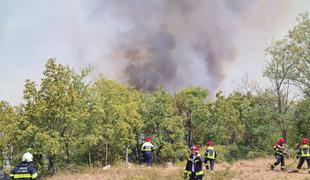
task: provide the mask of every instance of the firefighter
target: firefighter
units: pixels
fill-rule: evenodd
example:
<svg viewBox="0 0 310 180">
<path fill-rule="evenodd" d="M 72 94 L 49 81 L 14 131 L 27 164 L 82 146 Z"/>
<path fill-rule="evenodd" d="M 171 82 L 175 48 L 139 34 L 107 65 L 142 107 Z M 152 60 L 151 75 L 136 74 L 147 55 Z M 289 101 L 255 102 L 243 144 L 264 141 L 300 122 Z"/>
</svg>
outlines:
<svg viewBox="0 0 310 180">
<path fill-rule="evenodd" d="M 195 180 L 202 180 L 203 175 L 203 171 L 202 166 L 203 168 L 203 158 L 200 156 L 199 152 L 199 148 L 197 145 L 193 145 L 191 148 L 191 154 L 187 161 L 187 162 L 184 174 L 184 179 Z"/>
<path fill-rule="evenodd" d="M 273 170 L 277 165 L 281 164 L 281 170 L 284 171 L 285 171 L 286 167 L 285 169 L 285 161 L 284 156 L 286 153 L 284 146 L 285 142 L 286 141 L 282 138 L 281 137 L 278 141 L 278 143 L 274 146 L 276 161 L 275 163 L 271 165 L 271 170 Z"/>
<path fill-rule="evenodd" d="M 146 166 L 151 166 L 152 164 L 152 151 L 154 150 L 154 146 L 151 142 L 151 137 L 146 137 L 145 140 L 146 141 L 142 146 L 141 150 L 143 153 L 144 162 L 148 165 Z"/>
<path fill-rule="evenodd" d="M 310 173 L 310 146 L 308 145 L 309 141 L 307 138 L 303 138 L 301 141 L 301 145 L 300 145 L 298 153 L 297 158 L 299 158 L 299 162 L 296 170 L 295 170 L 292 172 L 298 173 L 300 170 L 305 160 L 306 162 L 307 160 L 308 170 L 309 175 Z"/>
<path fill-rule="evenodd" d="M 212 141 L 208 141 L 207 143 L 207 147 L 206 147 L 204 156 L 206 165 L 206 170 L 207 170 L 211 169 L 211 173 L 215 172 L 214 171 L 215 160 L 217 155 L 217 153 L 215 149 L 214 148 L 214 143 Z M 210 169 L 208 163 L 208 162 L 210 162 Z"/>
<path fill-rule="evenodd" d="M 31 153 L 28 152 L 24 154 L 23 153 L 22 160 L 21 164 L 16 166 L 10 173 L 9 175 L 11 179 L 12 179 L 31 180 L 36 179 L 38 175 L 35 167 L 34 166 L 33 161 L 33 157 Z"/>
</svg>

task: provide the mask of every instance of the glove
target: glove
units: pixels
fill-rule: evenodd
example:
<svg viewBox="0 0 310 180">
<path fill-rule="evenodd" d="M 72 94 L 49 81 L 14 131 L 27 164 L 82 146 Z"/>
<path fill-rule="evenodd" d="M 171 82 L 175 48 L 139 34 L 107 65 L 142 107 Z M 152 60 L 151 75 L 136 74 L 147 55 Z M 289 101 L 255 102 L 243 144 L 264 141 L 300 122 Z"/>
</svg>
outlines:
<svg viewBox="0 0 310 180">
<path fill-rule="evenodd" d="M 301 156 L 296 156 L 296 159 L 299 159 L 300 157 Z"/>
</svg>

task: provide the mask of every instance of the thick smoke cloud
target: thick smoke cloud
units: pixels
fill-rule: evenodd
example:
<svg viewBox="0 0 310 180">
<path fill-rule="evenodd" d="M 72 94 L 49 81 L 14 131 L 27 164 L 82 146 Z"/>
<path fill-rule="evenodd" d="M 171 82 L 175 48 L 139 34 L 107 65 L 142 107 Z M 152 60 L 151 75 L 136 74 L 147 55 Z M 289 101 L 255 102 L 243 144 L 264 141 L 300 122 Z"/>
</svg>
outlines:
<svg viewBox="0 0 310 180">
<path fill-rule="evenodd" d="M 127 25 L 124 31 L 116 34 L 117 40 L 110 43 L 110 55 L 107 57 L 103 57 L 102 61 L 111 61 L 117 68 L 117 79 L 129 84 L 139 89 L 148 90 L 153 90 L 159 86 L 162 86 L 172 92 L 177 90 L 186 86 L 197 85 L 207 87 L 213 92 L 217 89 L 225 77 L 225 71 L 232 63 L 235 59 L 238 52 L 235 46 L 236 37 L 242 28 L 244 22 L 249 21 L 247 16 L 251 11 L 255 11 L 257 7 L 263 10 L 267 8 L 261 7 L 263 1 L 245 0 L 168 0 L 145 1 L 137 0 L 133 0 L 125 1 L 118 0 L 109 2 L 97 2 L 93 4 L 92 10 L 94 19 L 108 15 L 122 24 Z M 274 5 L 281 6 L 279 2 Z M 268 3 L 274 8 L 273 3 Z M 252 18 L 259 21 L 259 18 Z"/>
<path fill-rule="evenodd" d="M 277 35 L 279 30 L 287 32 L 288 28 L 293 26 L 297 15 L 309 6 L 309 0 L 276 0 L 270 1 L 260 0 L 87 0 L 25 1 L 11 0 L 2 2 L 0 8 L 0 65 L 6 68 L 2 71 L 2 82 L 12 85 L 2 89 L 0 93 L 12 98 L 22 97 L 23 84 L 25 79 L 32 79 L 39 82 L 44 64 L 48 58 L 55 57 L 61 63 L 77 68 L 89 65 L 95 67 L 92 75 L 95 79 L 100 73 L 108 78 L 132 85 L 139 89 L 152 90 L 160 85 L 171 92 L 174 92 L 187 86 L 197 85 L 210 89 L 211 93 L 220 89 L 225 90 L 229 89 L 229 83 L 241 69 L 241 66 L 245 67 L 247 72 L 259 71 L 254 64 L 263 61 L 263 49 L 269 45 L 273 35 Z M 257 72 L 255 77 L 261 76 Z"/>
<path fill-rule="evenodd" d="M 172 91 L 188 85 L 201 85 L 212 89 L 217 88 L 225 76 L 223 66 L 228 65 L 235 59 L 236 52 L 233 41 L 234 35 L 238 27 L 238 18 L 242 14 L 243 10 L 247 9 L 251 1 L 241 1 L 195 0 L 167 0 L 147 1 L 132 0 L 128 1 L 118 1 L 99 3 L 95 3 L 94 11 L 97 12 L 102 8 L 107 7 L 105 10 L 113 17 L 121 21 L 129 26 L 127 31 L 119 34 L 119 41 L 113 45 L 111 53 L 114 61 L 121 61 L 124 65 L 120 72 L 124 81 L 139 89 L 152 90 L 159 86 L 163 86 Z M 100 18 L 100 13 L 97 13 L 94 18 Z"/>
</svg>

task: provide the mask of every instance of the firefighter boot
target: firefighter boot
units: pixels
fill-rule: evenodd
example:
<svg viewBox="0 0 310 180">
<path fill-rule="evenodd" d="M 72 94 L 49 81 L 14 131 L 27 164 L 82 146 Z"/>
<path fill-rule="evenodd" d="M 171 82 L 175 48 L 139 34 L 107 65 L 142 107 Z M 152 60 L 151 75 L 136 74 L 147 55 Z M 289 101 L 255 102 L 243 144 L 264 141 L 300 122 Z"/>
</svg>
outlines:
<svg viewBox="0 0 310 180">
<path fill-rule="evenodd" d="M 270 167 L 271 170 L 274 170 L 275 166 L 272 164 Z"/>
</svg>

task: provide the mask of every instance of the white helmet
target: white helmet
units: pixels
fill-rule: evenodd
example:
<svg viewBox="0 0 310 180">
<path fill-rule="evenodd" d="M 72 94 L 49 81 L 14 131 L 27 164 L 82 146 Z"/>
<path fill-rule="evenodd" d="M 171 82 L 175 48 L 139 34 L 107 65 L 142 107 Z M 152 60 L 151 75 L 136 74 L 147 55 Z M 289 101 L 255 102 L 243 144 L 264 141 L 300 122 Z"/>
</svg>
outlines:
<svg viewBox="0 0 310 180">
<path fill-rule="evenodd" d="M 22 162 L 32 162 L 33 160 L 33 155 L 31 153 L 27 152 L 24 154 L 23 154 L 22 158 Z"/>
</svg>

